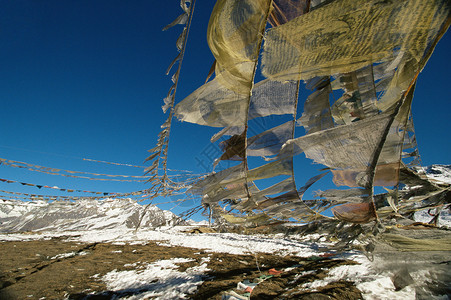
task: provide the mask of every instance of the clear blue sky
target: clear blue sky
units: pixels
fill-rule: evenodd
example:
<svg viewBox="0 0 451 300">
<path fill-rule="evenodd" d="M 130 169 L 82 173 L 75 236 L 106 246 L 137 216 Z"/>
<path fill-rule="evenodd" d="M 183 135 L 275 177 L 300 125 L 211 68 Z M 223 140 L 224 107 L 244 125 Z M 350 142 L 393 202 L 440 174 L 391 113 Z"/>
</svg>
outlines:
<svg viewBox="0 0 451 300">
<path fill-rule="evenodd" d="M 148 150 L 154 146 L 161 125 L 166 118 L 161 109 L 162 102 L 171 84 L 170 78 L 164 75 L 169 64 L 177 54 L 175 41 L 182 27 L 178 26 L 165 32 L 160 30 L 180 14 L 179 0 L 151 1 L 86 0 L 72 1 L 50 0 L 0 0 L 0 157 L 54 168 L 112 174 L 143 175 L 140 169 L 107 165 L 80 160 L 85 158 L 142 165 Z M 440 43 L 418 81 L 413 107 L 414 120 L 420 152 L 425 166 L 434 163 L 451 164 L 449 124 L 450 112 L 449 73 L 451 69 L 449 56 L 451 40 L 448 32 Z M 205 41 L 207 23 L 214 1 L 198 1 L 196 8 L 176 100 L 181 100 L 204 82 L 213 60 Z M 209 137 L 217 130 L 186 123 L 175 122 L 171 135 L 169 168 L 191 170 L 198 173 L 207 171 L 196 161 L 206 159 L 204 151 L 209 148 Z M 145 189 L 148 185 L 137 183 L 120 183 L 82 180 L 50 175 L 0 165 L 0 178 L 30 183 L 104 192 L 128 192 Z M 41 194 L 63 194 L 42 189 L 0 182 L 0 190 Z"/>
</svg>

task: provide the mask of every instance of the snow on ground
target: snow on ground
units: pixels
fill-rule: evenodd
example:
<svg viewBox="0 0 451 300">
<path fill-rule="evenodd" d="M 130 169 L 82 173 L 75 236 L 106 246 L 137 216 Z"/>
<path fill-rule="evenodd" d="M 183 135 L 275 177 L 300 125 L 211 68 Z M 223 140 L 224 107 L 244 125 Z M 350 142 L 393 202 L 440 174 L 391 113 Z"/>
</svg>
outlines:
<svg viewBox="0 0 451 300">
<path fill-rule="evenodd" d="M 432 211 L 427 210 L 423 210 L 415 212 L 414 217 L 414 221 L 419 222 L 428 223 L 432 219 L 435 214 L 435 209 L 430 210 Z M 451 215 L 450 210 L 451 209 L 447 208 L 440 211 L 440 215 L 438 219 L 438 226 L 446 227 L 447 228 L 451 228 Z"/>
<path fill-rule="evenodd" d="M 270 237 L 261 235 L 256 235 L 252 236 L 246 235 L 223 233 L 189 234 L 185 233 L 190 227 L 185 226 L 179 226 L 175 227 L 165 227 L 151 231 L 149 230 L 140 230 L 136 232 L 133 230 L 120 230 L 84 231 L 45 232 L 26 234 L 0 234 L 0 241 L 14 241 L 44 239 L 48 239 L 59 236 L 67 236 L 70 241 L 75 241 L 91 243 L 99 242 L 130 243 L 146 243 L 149 241 L 154 241 L 163 246 L 180 246 L 205 250 L 205 251 L 229 253 L 230 254 L 246 254 L 259 252 L 266 253 L 276 253 L 279 255 L 286 255 L 291 254 L 306 257 L 321 254 L 318 249 L 321 244 L 309 241 L 301 241 L 287 238 L 283 235 L 278 235 Z M 312 240 L 312 235 L 304 239 Z"/>
<path fill-rule="evenodd" d="M 41 239 L 48 239 L 58 236 L 65 236 L 69 241 L 92 242 L 111 242 L 119 244 L 127 243 L 140 244 L 155 241 L 162 245 L 171 246 L 181 246 L 199 249 L 209 252 L 218 252 L 234 254 L 250 254 L 258 252 L 273 253 L 280 255 L 286 255 L 291 254 L 305 257 L 322 255 L 320 248 L 328 244 L 318 241 L 319 236 L 312 235 L 305 237 L 296 236 L 288 238 L 283 235 L 265 236 L 216 233 L 191 234 L 183 232 L 191 227 L 181 226 L 179 227 L 168 227 L 153 231 L 143 231 L 123 230 L 119 232 L 114 230 L 35 233 L 33 234 L 0 234 L 0 241 L 21 241 Z M 156 297 L 156 299 L 180 299 L 185 294 L 193 292 L 202 282 L 205 274 L 208 271 L 206 261 L 198 266 L 189 268 L 182 272 L 177 270 L 177 263 L 188 262 L 187 258 L 174 258 L 169 260 L 163 260 L 148 264 L 144 262 L 136 265 L 134 270 L 121 272 L 114 270 L 108 273 L 101 278 L 107 285 L 110 290 L 124 292 L 136 290 L 148 290 L 148 292 L 126 299 L 144 299 L 148 297 Z M 339 266 L 331 269 L 327 277 L 305 285 L 304 288 L 311 290 L 341 279 L 355 282 L 357 287 L 362 293 L 365 299 L 415 299 L 415 290 L 411 287 L 407 287 L 400 291 L 396 291 L 391 279 L 392 274 L 387 271 L 383 272 L 377 271 L 372 263 L 363 255 L 356 252 L 349 252 L 343 257 L 356 261 L 360 265 L 351 265 Z"/>
<path fill-rule="evenodd" d="M 182 258 L 174 258 L 167 260 L 161 260 L 150 264 L 146 264 L 142 266 L 137 266 L 136 270 L 128 271 L 118 271 L 114 270 L 108 273 L 101 278 L 107 285 L 108 290 L 118 292 L 130 292 L 146 290 L 148 291 L 126 298 L 130 300 L 154 298 L 159 299 L 182 299 L 185 295 L 194 293 L 198 285 L 202 284 L 205 272 L 208 272 L 206 261 L 200 265 L 189 268 L 182 272 L 178 271 L 177 263 L 185 263 L 193 260 Z"/>
<path fill-rule="evenodd" d="M 322 280 L 317 280 L 303 285 L 304 289 L 312 291 L 336 281 L 343 280 L 351 281 L 355 283 L 357 288 L 361 291 L 364 299 L 369 299 L 373 300 L 380 299 L 415 299 L 415 290 L 413 287 L 409 286 L 399 291 L 395 291 L 395 287 L 391 279 L 392 274 L 388 272 L 384 273 L 377 272 L 373 267 L 371 262 L 363 255 L 355 254 L 345 258 L 361 263 L 358 265 L 345 265 L 336 267 L 330 270 L 327 277 Z"/>
</svg>

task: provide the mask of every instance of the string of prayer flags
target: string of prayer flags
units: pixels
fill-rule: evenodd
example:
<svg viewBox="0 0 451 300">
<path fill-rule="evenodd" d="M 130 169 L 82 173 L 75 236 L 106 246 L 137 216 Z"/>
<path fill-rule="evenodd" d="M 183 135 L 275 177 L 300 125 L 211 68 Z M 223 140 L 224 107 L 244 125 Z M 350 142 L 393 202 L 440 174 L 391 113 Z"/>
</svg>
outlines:
<svg viewBox="0 0 451 300">
<path fill-rule="evenodd" d="M 104 192 L 86 191 L 88 190 L 71 189 L 61 188 L 57 186 L 42 185 L 29 183 L 6 179 L 0 178 L 0 182 L 11 183 L 20 183 L 21 185 L 28 186 L 36 187 L 39 189 L 44 188 L 58 190 L 65 192 L 77 192 L 84 193 L 99 194 L 115 196 L 120 194 L 118 193 Z"/>
<path fill-rule="evenodd" d="M 35 171 L 51 175 L 56 175 L 75 178 L 79 178 L 92 180 L 107 181 L 137 182 L 144 182 L 152 176 L 130 175 L 117 175 L 96 173 L 81 171 L 77 171 L 67 170 L 56 168 L 52 168 L 28 163 L 19 161 L 11 160 L 0 158 L 0 162 L 7 166 L 26 169 L 31 171 Z M 109 178 L 95 178 L 86 176 L 74 175 L 72 174 L 79 174 L 97 176 L 104 176 Z M 116 179 L 118 178 L 134 178 L 132 179 Z M 61 172 L 70 173 L 68 174 L 62 174 Z M 141 178 L 143 180 L 137 180 Z"/>
<path fill-rule="evenodd" d="M 166 121 L 161 125 L 162 131 L 158 134 L 158 138 L 156 146 L 148 151 L 152 154 L 144 161 L 154 161 L 150 167 L 146 168 L 146 175 L 148 172 L 152 176 L 157 175 L 160 165 L 163 170 L 163 175 L 160 179 L 160 185 L 159 189 L 169 190 L 172 188 L 168 186 L 167 164 L 169 137 L 174 111 L 175 96 L 177 89 L 182 62 L 184 57 L 187 40 L 193 14 L 195 4 L 195 0 L 181 0 L 180 6 L 183 11 L 173 22 L 163 28 L 164 31 L 177 25 L 184 25 L 182 32 L 176 40 L 176 46 L 179 53 L 177 55 L 170 64 L 166 72 L 166 75 L 170 75 L 171 70 L 177 62 L 178 63 L 178 67 L 174 74 L 171 76 L 172 84 L 166 96 L 163 100 L 164 104 L 162 108 L 164 114 L 169 110 L 169 115 Z"/>
<path fill-rule="evenodd" d="M 110 162 L 98 160 L 91 159 L 85 158 L 83 158 L 83 160 L 88 161 L 102 163 L 114 165 L 118 165 L 131 167 L 140 168 L 145 168 L 145 166 L 140 166 L 129 164 L 122 163 Z"/>
</svg>

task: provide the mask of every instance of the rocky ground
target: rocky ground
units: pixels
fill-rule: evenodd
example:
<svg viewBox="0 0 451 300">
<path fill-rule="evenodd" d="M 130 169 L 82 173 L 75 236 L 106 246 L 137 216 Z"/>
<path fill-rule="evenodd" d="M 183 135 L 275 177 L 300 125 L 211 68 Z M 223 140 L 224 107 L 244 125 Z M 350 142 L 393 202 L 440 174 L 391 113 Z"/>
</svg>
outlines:
<svg viewBox="0 0 451 300">
<path fill-rule="evenodd" d="M 361 299 L 361 293 L 352 282 L 344 281 L 333 282 L 314 291 L 309 291 L 300 287 L 304 284 L 325 277 L 331 268 L 345 264 L 357 264 L 352 261 L 322 257 L 310 257 L 282 256 L 260 253 L 253 255 L 235 255 L 206 252 L 191 248 L 162 246 L 152 241 L 145 244 L 83 243 L 66 241 L 65 236 L 46 240 L 28 241 L 0 242 L 0 299 L 111 299 L 117 296 L 136 296 L 151 288 L 153 282 L 149 282 L 147 288 L 120 290 L 111 291 L 100 278 L 113 270 L 121 271 L 138 269 L 140 264 L 178 257 L 193 259 L 189 262 L 178 264 L 180 272 L 206 261 L 208 270 L 204 277 L 204 281 L 190 297 L 194 299 L 221 299 L 223 292 L 235 289 L 238 283 L 274 273 L 271 269 L 282 272 L 260 283 L 252 292 L 252 299 Z"/>
</svg>

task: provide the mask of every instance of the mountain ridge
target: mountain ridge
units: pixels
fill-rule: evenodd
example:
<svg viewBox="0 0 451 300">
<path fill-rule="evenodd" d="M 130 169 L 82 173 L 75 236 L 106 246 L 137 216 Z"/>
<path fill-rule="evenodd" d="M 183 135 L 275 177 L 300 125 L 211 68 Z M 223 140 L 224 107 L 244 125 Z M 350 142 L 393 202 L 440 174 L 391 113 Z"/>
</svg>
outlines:
<svg viewBox="0 0 451 300">
<path fill-rule="evenodd" d="M 161 226 L 170 226 L 182 221 L 173 212 L 162 210 L 155 206 L 148 207 L 141 205 L 130 199 L 113 199 L 109 198 L 104 200 L 82 200 L 75 202 L 65 202 L 57 201 L 49 203 L 42 201 L 28 202 L 27 204 L 9 200 L 0 200 L 0 232 L 48 231 L 97 230 L 115 228 L 135 228 L 138 224 L 141 217 L 142 219 L 140 227 L 145 228 L 153 228 Z"/>
</svg>

